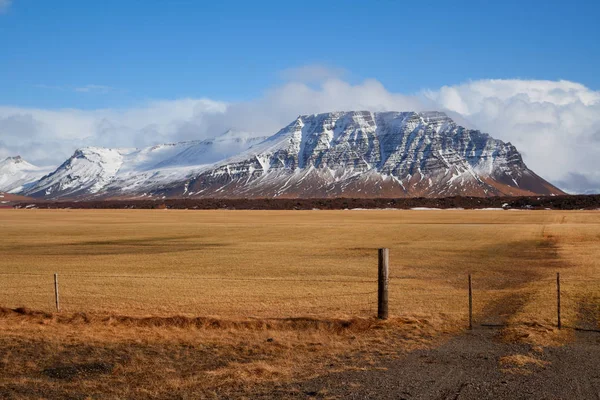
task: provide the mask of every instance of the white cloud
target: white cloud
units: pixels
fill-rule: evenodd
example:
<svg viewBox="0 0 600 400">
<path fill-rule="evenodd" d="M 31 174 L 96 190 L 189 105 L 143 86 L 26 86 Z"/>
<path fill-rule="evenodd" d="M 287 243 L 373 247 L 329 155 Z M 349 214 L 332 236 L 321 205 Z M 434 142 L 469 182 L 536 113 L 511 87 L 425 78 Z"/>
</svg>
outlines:
<svg viewBox="0 0 600 400">
<path fill-rule="evenodd" d="M 4 13 L 7 12 L 10 7 L 12 3 L 12 0 L 0 0 L 0 13 Z"/>
<path fill-rule="evenodd" d="M 600 163 L 597 158 L 600 153 L 600 94 L 576 83 L 564 81 L 480 80 L 409 95 L 390 92 L 377 80 L 366 80 L 359 84 L 351 84 L 334 75 L 321 74 L 321 83 L 314 85 L 315 80 L 289 73 L 290 81 L 265 92 L 263 96 L 249 102 L 227 103 L 206 99 L 187 99 L 156 101 L 127 109 L 105 109 L 90 111 L 72 109 L 54 110 L 32 109 L 0 106 L 0 157 L 19 154 L 37 164 L 60 163 L 78 147 L 89 145 L 113 147 L 140 147 L 158 143 L 211 137 L 231 128 L 266 135 L 272 134 L 301 114 L 343 110 L 397 111 L 435 109 L 445 110 L 460 124 L 479 128 L 497 138 L 514 143 L 522 153 L 527 164 L 540 175 L 568 190 L 578 192 L 600 189 Z"/>
<path fill-rule="evenodd" d="M 205 122 L 209 123 L 211 132 L 220 132 L 232 127 L 236 129 L 252 131 L 261 134 L 272 134 L 288 124 L 299 115 L 341 110 L 366 110 L 379 111 L 424 109 L 422 103 L 418 97 L 391 93 L 386 90 L 380 82 L 373 80 L 367 80 L 360 84 L 355 85 L 336 79 L 331 79 L 322 83 L 316 88 L 303 83 L 291 82 L 266 92 L 262 97 L 252 101 L 229 104 L 226 111 L 223 115 L 211 115 L 206 118 Z"/>
<path fill-rule="evenodd" d="M 80 146 L 139 147 L 182 139 L 187 129 L 193 131 L 200 137 L 210 136 L 202 122 L 203 118 L 213 113 L 223 113 L 226 107 L 224 103 L 201 99 L 179 99 L 181 100 L 151 102 L 137 108 L 123 109 L 103 109 L 91 111 L 72 109 L 48 110 L 27 108 L 5 107 L 0 106 L 0 154 L 20 154 L 32 162 L 39 164 L 56 164 L 61 162 Z"/>
<path fill-rule="evenodd" d="M 565 189 L 573 192 L 600 191 L 600 92 L 591 90 L 581 84 L 567 81 L 502 80 L 481 80 L 454 86 L 446 86 L 436 91 L 425 92 L 425 96 L 441 107 L 458 113 L 480 129 L 503 140 L 512 142 L 521 151 L 528 166 L 539 174 L 556 183 Z"/>
</svg>

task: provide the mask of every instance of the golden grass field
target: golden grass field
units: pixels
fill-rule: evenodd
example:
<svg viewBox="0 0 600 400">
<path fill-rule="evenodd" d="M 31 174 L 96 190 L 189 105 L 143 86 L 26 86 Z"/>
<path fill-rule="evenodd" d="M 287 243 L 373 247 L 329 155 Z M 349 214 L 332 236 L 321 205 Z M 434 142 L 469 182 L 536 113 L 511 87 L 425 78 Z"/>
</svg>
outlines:
<svg viewBox="0 0 600 400">
<path fill-rule="evenodd" d="M 579 324 L 582 312 L 597 317 L 600 294 L 600 211 L 411 211 L 385 210 L 311 211 L 52 210 L 0 210 L 0 306 L 54 312 L 53 273 L 59 273 L 61 314 L 5 313 L 0 328 L 0 341 L 14 350 L 0 354 L 0 361 L 17 367 L 0 374 L 0 389 L 26 390 L 34 382 L 45 390 L 59 390 L 54 383 L 39 379 L 39 370 L 74 352 L 80 360 L 115 358 L 114 354 L 127 353 L 128 364 L 114 361 L 122 373 L 86 384 L 88 392 L 109 393 L 137 382 L 129 397 L 150 397 L 179 390 L 217 390 L 225 383 L 292 379 L 318 373 L 325 362 L 347 367 L 342 358 L 360 351 L 365 366 L 372 352 L 385 353 L 394 342 L 394 353 L 429 344 L 438 336 L 456 333 L 467 328 L 467 274 L 473 275 L 475 324 L 509 322 L 503 332 L 506 340 L 520 340 L 539 345 L 558 345 L 572 339 L 572 330 L 556 330 L 556 272 L 562 275 L 563 324 L 568 327 Z M 390 322 L 376 323 L 377 249 L 381 247 L 390 248 Z M 192 373 L 177 363 L 208 346 L 215 346 L 210 359 L 229 359 L 227 364 L 206 364 Z M 41 350 L 32 351 L 31 343 L 44 343 Z"/>
<path fill-rule="evenodd" d="M 1 304 L 10 307 L 22 306 L 51 312 L 54 308 L 53 273 L 59 273 L 61 309 L 68 312 L 90 311 L 140 315 L 196 315 L 225 317 L 372 316 L 376 311 L 377 247 L 390 247 L 390 310 L 393 315 L 438 314 L 465 319 L 467 314 L 467 273 L 473 274 L 476 315 L 491 311 L 495 300 L 521 293 L 529 299 L 523 306 L 525 312 L 547 295 L 549 303 L 531 312 L 540 321 L 550 322 L 555 315 L 544 313 L 554 305 L 556 272 L 563 273 L 563 289 L 575 295 L 588 286 L 580 279 L 600 279 L 599 252 L 600 212 L 520 211 L 195 211 L 91 210 L 2 210 L 0 214 L 0 229 L 3 233 L 0 249 Z"/>
</svg>

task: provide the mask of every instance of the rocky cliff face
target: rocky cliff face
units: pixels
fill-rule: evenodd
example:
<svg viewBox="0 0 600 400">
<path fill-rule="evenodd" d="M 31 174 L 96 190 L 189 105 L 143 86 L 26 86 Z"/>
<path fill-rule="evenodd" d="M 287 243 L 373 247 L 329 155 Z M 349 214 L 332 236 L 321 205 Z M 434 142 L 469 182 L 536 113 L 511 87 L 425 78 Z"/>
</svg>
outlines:
<svg viewBox="0 0 600 400">
<path fill-rule="evenodd" d="M 342 197 L 411 196 L 437 197 L 458 195 L 491 196 L 497 195 L 556 194 L 563 193 L 528 169 L 514 145 L 494 139 L 486 134 L 458 126 L 443 113 L 388 112 L 382 113 L 360 112 L 338 112 L 299 117 L 285 128 L 259 145 L 240 155 L 214 166 L 188 181 L 188 195 L 204 197 Z M 175 196 L 180 189 L 175 184 L 165 192 Z"/>
<path fill-rule="evenodd" d="M 361 111 L 357 112 L 338 112 L 301 116 L 274 135 L 263 140 L 230 132 L 209 141 L 165 145 L 139 150 L 112 150 L 93 148 L 77 152 L 55 172 L 23 193 L 31 196 L 59 198 L 70 197 L 230 197 L 417 197 L 521 195 L 550 195 L 563 193 L 529 170 L 515 147 L 475 130 L 464 129 L 441 112 L 390 112 L 376 113 Z"/>
</svg>

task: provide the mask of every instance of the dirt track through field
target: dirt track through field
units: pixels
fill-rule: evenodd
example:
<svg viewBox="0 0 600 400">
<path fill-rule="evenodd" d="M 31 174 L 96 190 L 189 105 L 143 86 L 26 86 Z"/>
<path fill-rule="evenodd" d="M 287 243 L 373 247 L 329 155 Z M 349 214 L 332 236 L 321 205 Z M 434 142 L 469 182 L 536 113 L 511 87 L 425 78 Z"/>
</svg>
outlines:
<svg viewBox="0 0 600 400">
<path fill-rule="evenodd" d="M 476 320 L 474 324 L 481 326 L 488 326 L 497 327 L 506 326 L 509 322 L 510 318 L 522 310 L 525 305 L 529 300 L 530 296 L 526 293 L 513 293 L 505 295 L 491 302 L 484 308 L 483 315 Z"/>
<path fill-rule="evenodd" d="M 600 333 L 598 333 L 600 313 L 600 299 L 592 297 L 578 303 L 579 307 L 577 326 L 583 329 L 573 335 L 574 341 L 555 347 L 547 347 L 505 340 L 511 318 L 520 313 L 535 296 L 535 290 L 527 287 L 540 279 L 539 273 L 521 274 L 516 280 L 509 278 L 500 284 L 508 293 L 489 302 L 480 314 L 475 329 L 452 337 L 438 347 L 413 351 L 396 360 L 384 359 L 374 368 L 330 374 L 308 381 L 278 387 L 275 396 L 271 387 L 256 397 L 351 399 L 375 398 L 380 399 L 452 399 L 456 400 L 483 399 L 523 399 L 536 398 L 559 399 L 600 399 Z M 543 240 L 535 246 L 516 248 L 513 256 L 558 268 L 568 268 L 568 262 L 561 260 L 556 240 L 542 231 Z"/>
<path fill-rule="evenodd" d="M 368 398 L 387 399 L 454 399 L 458 400 L 501 399 L 600 399 L 600 334 L 582 333 L 576 342 L 563 347 L 547 348 L 540 352 L 527 345 L 502 343 L 498 338 L 498 329 L 479 329 L 451 339 L 438 348 L 414 351 L 397 360 L 383 362 L 375 370 L 335 373 L 301 383 L 265 389 L 253 398 L 293 398 L 364 399 Z"/>
<path fill-rule="evenodd" d="M 600 333 L 600 298 L 589 298 L 579 302 L 579 306 L 578 319 L 575 328 L 581 331 L 597 332 Z"/>
<path fill-rule="evenodd" d="M 535 289 L 529 288 L 530 285 L 540 281 L 548 277 L 542 271 L 548 269 L 559 270 L 568 266 L 566 260 L 561 259 L 556 238 L 546 233 L 546 227 L 542 226 L 540 240 L 527 242 L 515 243 L 509 254 L 509 261 L 512 265 L 512 270 L 508 272 L 502 280 L 495 282 L 491 285 L 484 283 L 480 293 L 486 294 L 486 290 L 495 289 L 501 289 L 507 293 L 487 301 L 486 305 L 476 319 L 475 324 L 480 326 L 499 327 L 508 325 L 513 317 L 523 310 L 528 303 L 535 298 Z M 525 266 L 536 265 L 538 268 L 518 273 L 514 273 L 522 266 L 525 271 Z M 478 300 L 479 288 L 475 287 L 474 301 Z"/>
</svg>

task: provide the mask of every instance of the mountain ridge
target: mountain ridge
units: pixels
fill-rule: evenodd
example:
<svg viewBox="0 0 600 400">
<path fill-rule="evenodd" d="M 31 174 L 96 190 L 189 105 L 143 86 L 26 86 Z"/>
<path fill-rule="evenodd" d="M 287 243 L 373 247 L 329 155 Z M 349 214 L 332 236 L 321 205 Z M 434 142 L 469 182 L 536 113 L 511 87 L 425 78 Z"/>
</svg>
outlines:
<svg viewBox="0 0 600 400">
<path fill-rule="evenodd" d="M 555 195 L 564 193 L 526 167 L 518 150 L 509 142 L 505 143 L 477 130 L 461 127 L 443 112 L 397 112 L 341 111 L 300 116 L 272 136 L 256 137 L 249 133 L 229 131 L 213 139 L 159 145 L 141 149 L 107 149 L 92 147 L 78 150 L 56 170 L 21 192 L 28 196 L 52 199 L 70 198 L 91 199 L 105 198 L 180 197 L 255 198 L 259 197 L 310 198 L 345 197 L 419 197 L 526 195 Z"/>
<path fill-rule="evenodd" d="M 487 196 L 493 195 L 560 194 L 564 193 L 527 168 L 515 147 L 478 131 L 461 128 L 442 112 L 396 112 L 374 113 L 363 111 L 329 113 L 301 116 L 264 142 L 202 173 L 189 183 L 190 192 L 202 196 L 235 197 L 319 197 L 352 196 L 367 197 L 375 195 L 390 197 L 440 197 L 456 195 L 470 195 Z M 178 189 L 175 185 L 167 194 L 176 195 Z M 456 179 L 460 185 L 451 185 Z"/>
<path fill-rule="evenodd" d="M 54 171 L 23 192 L 23 194 L 34 197 L 61 198 L 95 196 L 107 186 L 117 181 L 125 187 L 135 187 L 148 181 L 164 183 L 174 179 L 180 179 L 206 165 L 222 159 L 262 139 L 261 137 L 253 138 L 243 131 L 234 136 L 228 131 L 223 134 L 211 139 L 162 144 L 136 149 L 125 148 L 111 149 L 96 147 L 88 147 L 76 150 L 73 155 Z"/>
</svg>

